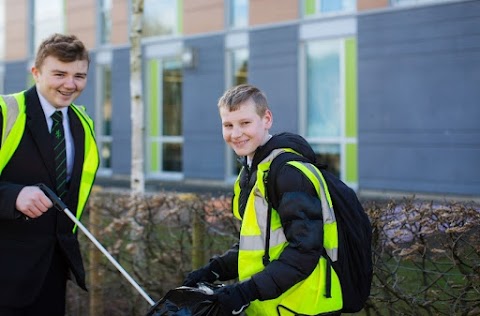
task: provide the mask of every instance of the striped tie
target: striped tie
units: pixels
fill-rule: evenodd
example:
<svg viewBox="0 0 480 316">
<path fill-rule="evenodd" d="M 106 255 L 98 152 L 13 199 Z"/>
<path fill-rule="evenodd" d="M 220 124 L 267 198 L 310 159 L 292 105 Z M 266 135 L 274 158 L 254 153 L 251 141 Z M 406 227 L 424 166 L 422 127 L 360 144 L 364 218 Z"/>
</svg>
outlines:
<svg viewBox="0 0 480 316">
<path fill-rule="evenodd" d="M 51 132 L 54 151 L 56 174 L 56 189 L 57 195 L 61 198 L 65 197 L 66 191 L 66 150 L 64 132 L 62 121 L 62 111 L 55 111 L 52 115 L 53 123 Z"/>
</svg>

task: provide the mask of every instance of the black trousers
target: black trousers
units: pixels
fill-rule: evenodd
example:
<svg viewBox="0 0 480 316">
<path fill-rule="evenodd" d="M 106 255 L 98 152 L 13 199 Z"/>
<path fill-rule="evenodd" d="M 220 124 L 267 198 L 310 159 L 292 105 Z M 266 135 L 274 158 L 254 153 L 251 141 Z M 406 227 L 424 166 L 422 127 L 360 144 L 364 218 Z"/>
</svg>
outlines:
<svg viewBox="0 0 480 316">
<path fill-rule="evenodd" d="M 24 308 L 12 308 L 0 306 L 0 316 L 65 316 L 66 287 L 68 268 L 62 254 L 56 249 L 52 262 L 44 283 L 39 295 L 32 304 Z"/>
</svg>

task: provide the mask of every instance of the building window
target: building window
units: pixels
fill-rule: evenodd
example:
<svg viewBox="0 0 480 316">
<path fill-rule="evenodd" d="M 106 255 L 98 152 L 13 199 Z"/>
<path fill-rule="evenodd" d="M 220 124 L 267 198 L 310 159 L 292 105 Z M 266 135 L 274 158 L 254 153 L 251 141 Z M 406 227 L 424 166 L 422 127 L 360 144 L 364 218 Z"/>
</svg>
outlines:
<svg viewBox="0 0 480 316">
<path fill-rule="evenodd" d="M 65 9 L 64 0 L 32 0 L 33 12 L 34 17 L 33 19 L 32 32 L 33 36 L 32 41 L 32 55 L 34 55 L 40 43 L 49 36 L 54 33 L 64 33 L 65 29 Z"/>
<path fill-rule="evenodd" d="M 303 119 L 304 134 L 316 153 L 318 161 L 328 164 L 329 169 L 353 186 L 358 182 L 357 167 L 357 139 L 356 84 L 356 45 L 354 39 L 334 39 L 332 40 L 319 40 L 307 42 L 305 46 L 305 69 L 306 83 L 304 92 L 306 107 Z"/>
<path fill-rule="evenodd" d="M 304 15 L 307 16 L 319 14 L 337 13 L 354 11 L 356 8 L 356 0 L 304 0 L 303 5 L 304 3 Z"/>
<path fill-rule="evenodd" d="M 3 64 L 0 61 L 0 94 L 4 94 L 5 93 L 4 88 L 4 82 L 5 72 Z"/>
<path fill-rule="evenodd" d="M 6 48 L 6 36 L 5 32 L 6 26 L 5 2 L 6 1 L 0 1 L 0 63 L 1 61 L 2 63 L 5 58 Z M 1 85 L 0 88 L 0 92 L 2 88 L 2 86 Z M 1 82 L 1 77 L 0 79 L 0 84 Z"/>
<path fill-rule="evenodd" d="M 405 6 L 412 5 L 429 4 L 445 2 L 451 1 L 453 0 L 390 0 L 391 7 L 392 6 Z"/>
<path fill-rule="evenodd" d="M 234 49 L 227 51 L 228 75 L 227 86 L 231 87 L 248 82 L 248 62 L 249 52 L 247 48 L 241 48 L 237 49 Z M 227 145 L 227 178 L 231 180 L 235 179 L 239 172 L 241 167 L 242 167 L 238 160 L 238 157 L 232 149 Z"/>
<path fill-rule="evenodd" d="M 99 173 L 106 174 L 111 174 L 112 162 L 112 102 L 112 73 L 110 64 L 97 64 L 97 90 L 96 88 L 97 95 L 96 117 L 95 121 L 96 125 L 96 137 L 100 154 L 100 162 Z"/>
<path fill-rule="evenodd" d="M 100 0 L 99 14 L 99 24 L 100 28 L 99 33 L 99 41 L 100 45 L 105 44 L 109 44 L 111 40 L 111 36 L 112 20 L 111 16 L 112 6 L 112 0 Z"/>
<path fill-rule="evenodd" d="M 182 23 L 181 18 L 182 15 L 179 3 L 182 0 L 164 0 L 160 1 L 156 0 L 144 0 L 143 27 L 143 37 L 148 37 L 172 35 L 181 34 L 181 27 Z"/>
<path fill-rule="evenodd" d="M 5 1 L 0 1 L 0 94 L 5 92 L 4 91 L 4 68 L 3 64 L 5 57 L 6 39 L 5 32 L 6 24 L 5 5 Z"/>
<path fill-rule="evenodd" d="M 248 26 L 249 13 L 249 7 L 248 0 L 228 0 L 229 13 L 228 20 L 228 24 L 230 28 L 240 28 Z"/>
<path fill-rule="evenodd" d="M 183 167 L 182 104 L 182 84 L 183 78 L 181 61 L 180 56 L 160 59 L 152 59 L 148 61 L 147 83 L 149 88 L 147 104 L 147 140 L 146 149 L 147 153 L 146 157 L 147 175 L 153 177 L 169 177 L 180 179 Z"/>
<path fill-rule="evenodd" d="M 235 86 L 241 84 L 248 83 L 248 49 L 245 48 L 243 49 L 232 50 L 230 53 L 230 67 L 232 76 L 231 78 L 231 82 L 230 86 Z"/>
</svg>

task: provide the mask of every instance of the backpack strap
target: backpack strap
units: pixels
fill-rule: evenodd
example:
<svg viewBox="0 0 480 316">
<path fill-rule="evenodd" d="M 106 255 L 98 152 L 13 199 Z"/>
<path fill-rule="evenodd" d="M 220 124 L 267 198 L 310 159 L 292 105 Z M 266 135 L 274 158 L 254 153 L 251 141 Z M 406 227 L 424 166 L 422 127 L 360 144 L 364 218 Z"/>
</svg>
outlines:
<svg viewBox="0 0 480 316">
<path fill-rule="evenodd" d="M 270 231 L 271 225 L 271 221 L 272 207 L 278 208 L 279 201 L 275 191 L 275 182 L 277 171 L 285 164 L 289 161 L 296 160 L 304 157 L 294 153 L 288 152 L 284 152 L 275 157 L 271 163 L 269 169 L 264 173 L 263 180 L 265 188 L 265 198 L 268 206 L 267 211 L 266 233 L 265 244 L 265 248 L 264 252 L 263 261 L 264 267 L 270 263 L 269 250 Z M 307 162 L 306 158 L 304 158 Z"/>
<path fill-rule="evenodd" d="M 289 162 L 294 161 L 305 162 L 313 164 L 320 169 L 326 169 L 327 166 L 323 164 L 316 164 L 305 157 L 291 152 L 284 152 L 275 157 L 271 163 L 268 171 L 264 175 L 264 183 L 266 190 L 266 200 L 268 204 L 268 208 L 266 228 L 266 234 L 265 251 L 263 259 L 263 264 L 266 266 L 269 262 L 269 242 L 270 222 L 272 209 L 272 205 L 276 210 L 279 205 L 279 198 L 275 191 L 276 182 L 275 182 L 279 169 Z M 325 281 L 326 290 L 325 297 L 331 298 L 331 278 L 332 260 L 324 247 L 322 253 L 325 258 L 327 263 Z"/>
<path fill-rule="evenodd" d="M 309 162 L 309 160 L 301 155 L 290 152 L 283 152 L 274 158 L 270 165 L 269 169 L 264 174 L 263 180 L 266 192 L 265 197 L 266 201 L 268 205 L 267 212 L 266 235 L 265 249 L 263 259 L 264 267 L 270 263 L 269 250 L 270 231 L 271 225 L 271 221 L 272 207 L 277 209 L 279 205 L 279 200 L 277 195 L 275 191 L 275 180 L 279 169 L 289 161 L 298 161 Z"/>
<path fill-rule="evenodd" d="M 267 192 L 268 197 L 267 199 L 269 203 L 273 206 L 273 208 L 277 209 L 280 201 L 276 191 L 275 191 L 277 175 L 279 171 L 287 162 L 292 161 L 297 161 L 313 163 L 310 160 L 303 156 L 294 153 L 288 152 L 284 152 L 275 157 L 271 163 L 266 179 L 264 179 L 265 185 Z"/>
</svg>

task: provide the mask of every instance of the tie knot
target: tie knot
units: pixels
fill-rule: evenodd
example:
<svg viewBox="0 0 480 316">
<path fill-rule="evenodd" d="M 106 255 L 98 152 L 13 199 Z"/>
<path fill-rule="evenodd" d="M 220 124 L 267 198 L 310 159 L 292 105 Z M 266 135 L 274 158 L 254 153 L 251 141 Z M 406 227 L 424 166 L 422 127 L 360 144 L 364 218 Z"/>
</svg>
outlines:
<svg viewBox="0 0 480 316">
<path fill-rule="evenodd" d="M 57 122 L 62 122 L 63 115 L 61 111 L 55 111 L 51 116 L 51 118 L 54 120 L 52 121 L 59 123 Z"/>
</svg>

